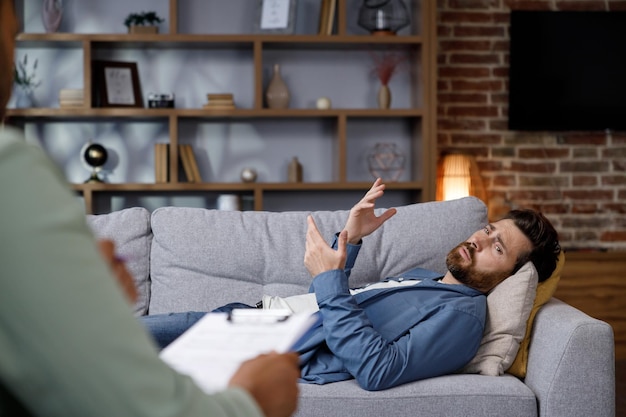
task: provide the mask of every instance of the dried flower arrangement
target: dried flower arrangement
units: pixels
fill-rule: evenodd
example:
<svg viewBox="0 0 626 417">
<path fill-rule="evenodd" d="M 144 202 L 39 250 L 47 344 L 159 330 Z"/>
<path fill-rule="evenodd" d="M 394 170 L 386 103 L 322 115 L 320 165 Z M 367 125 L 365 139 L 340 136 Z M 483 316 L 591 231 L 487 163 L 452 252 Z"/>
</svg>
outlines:
<svg viewBox="0 0 626 417">
<path fill-rule="evenodd" d="M 407 60 L 407 56 L 399 53 L 386 51 L 378 54 L 370 51 L 374 63 L 374 67 L 372 71 L 379 79 L 382 85 L 387 86 L 392 76 L 397 70 L 400 64 Z"/>
</svg>

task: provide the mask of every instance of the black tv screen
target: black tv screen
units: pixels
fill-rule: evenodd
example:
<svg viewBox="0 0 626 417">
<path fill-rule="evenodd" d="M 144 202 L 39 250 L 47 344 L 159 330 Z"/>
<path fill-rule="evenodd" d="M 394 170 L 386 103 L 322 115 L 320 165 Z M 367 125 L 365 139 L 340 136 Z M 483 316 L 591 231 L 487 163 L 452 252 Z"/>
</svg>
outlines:
<svg viewBox="0 0 626 417">
<path fill-rule="evenodd" d="M 509 102 L 509 130 L 583 131 L 626 129 L 626 12 L 566 11 L 557 12 L 543 11 L 511 11 Z"/>
</svg>

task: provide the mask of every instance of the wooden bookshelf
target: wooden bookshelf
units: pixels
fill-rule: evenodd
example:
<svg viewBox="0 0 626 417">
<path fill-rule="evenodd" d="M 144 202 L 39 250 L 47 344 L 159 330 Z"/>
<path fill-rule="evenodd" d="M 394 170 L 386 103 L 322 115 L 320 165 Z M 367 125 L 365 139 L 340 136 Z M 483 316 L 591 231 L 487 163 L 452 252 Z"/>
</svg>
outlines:
<svg viewBox="0 0 626 417">
<path fill-rule="evenodd" d="M 359 141 L 349 140 L 349 124 L 372 119 L 389 120 L 407 124 L 413 132 L 411 155 L 406 155 L 410 166 L 409 180 L 389 184 L 389 189 L 407 193 L 407 202 L 427 201 L 434 199 L 436 152 L 436 7 L 434 0 L 418 0 L 413 3 L 413 27 L 410 34 L 394 36 L 374 36 L 349 33 L 348 19 L 355 19 L 356 10 L 350 10 L 347 0 L 336 0 L 335 30 L 331 35 L 309 34 L 296 34 L 292 35 L 256 33 L 226 34 L 193 34 L 181 33 L 180 12 L 187 5 L 179 0 L 169 0 L 168 33 L 159 34 L 89 33 L 20 33 L 17 38 L 17 47 L 58 49 L 71 48 L 83 51 L 83 83 L 85 102 L 82 107 L 65 108 L 49 107 L 7 110 L 8 121 L 21 126 L 30 122 L 43 123 L 75 123 L 111 121 L 118 123 L 132 123 L 136 121 L 159 121 L 167 124 L 169 134 L 168 183 L 136 183 L 73 184 L 74 190 L 84 198 L 87 213 L 99 212 L 94 202 L 98 195 L 119 195 L 127 193 L 188 193 L 223 192 L 248 193 L 254 196 L 254 210 L 264 210 L 263 198 L 268 193 L 310 192 L 322 195 L 326 191 L 350 191 L 367 190 L 371 182 L 349 180 L 347 161 L 348 149 Z M 180 48 L 207 50 L 241 51 L 251 57 L 254 90 L 252 106 L 232 109 L 174 108 L 99 108 L 94 106 L 92 94 L 93 64 L 101 50 L 139 50 L 143 48 L 170 50 Z M 279 130 L 281 124 L 293 120 L 304 120 L 331 125 L 334 144 L 333 176 L 331 181 L 297 183 L 265 182 L 250 184 L 218 181 L 189 183 L 183 180 L 179 174 L 182 170 L 179 146 L 182 142 L 179 136 L 181 123 L 215 121 L 234 124 L 240 120 L 271 120 Z M 268 109 L 264 105 L 264 70 L 269 64 L 263 56 L 268 51 L 283 53 L 298 52 L 373 50 L 383 51 L 389 48 L 398 48 L 417 58 L 409 63 L 411 73 L 420 74 L 411 78 L 413 84 L 405 87 L 415 95 L 409 108 L 335 108 L 324 110 L 309 108 Z"/>
</svg>

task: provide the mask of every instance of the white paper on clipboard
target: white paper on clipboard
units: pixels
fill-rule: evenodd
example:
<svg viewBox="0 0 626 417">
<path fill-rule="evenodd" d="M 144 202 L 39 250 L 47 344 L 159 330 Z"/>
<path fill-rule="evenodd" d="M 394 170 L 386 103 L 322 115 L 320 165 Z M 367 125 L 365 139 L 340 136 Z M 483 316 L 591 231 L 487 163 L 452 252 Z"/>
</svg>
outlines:
<svg viewBox="0 0 626 417">
<path fill-rule="evenodd" d="M 174 369 L 183 374 L 189 375 L 204 392 L 211 393 L 226 388 L 228 382 L 243 361 L 256 357 L 260 354 L 275 351 L 279 353 L 288 352 L 301 337 L 314 326 L 319 319 L 319 314 L 299 313 L 293 314 L 286 310 L 238 309 L 230 313 L 208 313 L 181 336 L 161 351 L 160 358 Z"/>
</svg>

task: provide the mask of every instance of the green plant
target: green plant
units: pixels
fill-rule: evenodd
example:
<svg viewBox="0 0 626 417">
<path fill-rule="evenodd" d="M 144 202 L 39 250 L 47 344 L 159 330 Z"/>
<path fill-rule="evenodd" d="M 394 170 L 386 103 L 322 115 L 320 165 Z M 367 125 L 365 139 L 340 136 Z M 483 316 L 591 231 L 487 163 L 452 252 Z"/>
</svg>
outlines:
<svg viewBox="0 0 626 417">
<path fill-rule="evenodd" d="M 135 25 L 135 26 L 146 25 L 155 25 L 164 21 L 164 19 L 160 18 L 155 11 L 149 11 L 151 12 L 131 13 L 127 16 L 124 22 L 125 26 L 129 27 Z"/>
<path fill-rule="evenodd" d="M 28 56 L 29 55 L 25 54 L 22 60 L 18 60 L 14 68 L 14 80 L 15 84 L 25 89 L 33 89 L 40 85 L 41 81 L 37 81 L 35 78 L 35 73 L 38 65 L 38 61 L 36 58 L 32 66 L 32 70 L 30 73 L 28 70 Z"/>
</svg>

